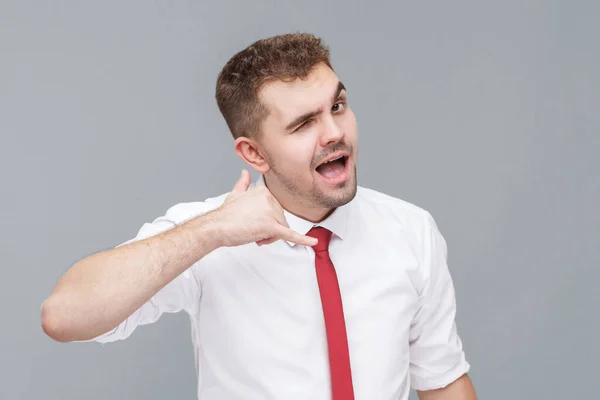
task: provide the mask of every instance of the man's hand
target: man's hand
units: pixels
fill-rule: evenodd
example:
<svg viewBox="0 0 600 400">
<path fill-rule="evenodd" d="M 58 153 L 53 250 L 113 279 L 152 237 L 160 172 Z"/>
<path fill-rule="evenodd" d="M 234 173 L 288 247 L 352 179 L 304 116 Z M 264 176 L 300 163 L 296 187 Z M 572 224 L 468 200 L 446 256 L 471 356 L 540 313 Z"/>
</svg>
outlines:
<svg viewBox="0 0 600 400">
<path fill-rule="evenodd" d="M 468 375 L 466 374 L 461 377 L 449 385 L 443 388 L 429 391 L 417 391 L 420 400 L 477 400 L 477 398 L 474 387 Z"/>
<path fill-rule="evenodd" d="M 282 207 L 265 185 L 248 190 L 250 183 L 250 176 L 247 170 L 243 170 L 241 176 L 222 205 L 210 214 L 219 230 L 218 236 L 219 246 L 230 247 L 255 242 L 259 245 L 269 244 L 281 239 L 290 241 L 300 245 L 313 246 L 317 244 L 317 239 L 300 234 L 292 230 L 285 219 Z"/>
</svg>

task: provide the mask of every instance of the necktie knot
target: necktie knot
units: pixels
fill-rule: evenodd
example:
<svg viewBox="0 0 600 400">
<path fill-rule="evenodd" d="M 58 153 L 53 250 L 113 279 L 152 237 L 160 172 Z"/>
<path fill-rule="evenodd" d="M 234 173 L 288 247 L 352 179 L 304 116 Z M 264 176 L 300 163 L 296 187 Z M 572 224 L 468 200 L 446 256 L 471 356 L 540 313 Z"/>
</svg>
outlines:
<svg viewBox="0 0 600 400">
<path fill-rule="evenodd" d="M 319 252 L 328 251 L 329 244 L 332 236 L 332 232 L 325 228 L 321 227 L 314 227 L 307 233 L 307 237 L 308 236 L 319 239 L 317 245 L 313 246 L 314 251 Z"/>
</svg>

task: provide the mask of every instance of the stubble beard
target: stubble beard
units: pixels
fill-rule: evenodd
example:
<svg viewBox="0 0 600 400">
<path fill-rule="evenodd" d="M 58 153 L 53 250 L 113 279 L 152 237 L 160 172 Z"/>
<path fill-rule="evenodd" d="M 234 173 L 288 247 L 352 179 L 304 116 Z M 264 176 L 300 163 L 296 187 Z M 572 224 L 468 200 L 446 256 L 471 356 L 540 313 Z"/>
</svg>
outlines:
<svg viewBox="0 0 600 400">
<path fill-rule="evenodd" d="M 288 177 L 280 173 L 276 166 L 270 163 L 272 172 L 276 176 L 280 183 L 286 190 L 292 196 L 302 200 L 302 202 L 312 207 L 321 208 L 332 209 L 343 206 L 351 201 L 356 196 L 357 190 L 357 168 L 354 164 L 353 170 L 350 174 L 350 179 L 337 185 L 336 189 L 331 192 L 327 193 L 317 187 L 316 182 L 313 182 L 312 188 L 307 192 L 300 189 L 295 182 L 299 182 L 299 175 L 297 178 L 293 176 Z"/>
</svg>

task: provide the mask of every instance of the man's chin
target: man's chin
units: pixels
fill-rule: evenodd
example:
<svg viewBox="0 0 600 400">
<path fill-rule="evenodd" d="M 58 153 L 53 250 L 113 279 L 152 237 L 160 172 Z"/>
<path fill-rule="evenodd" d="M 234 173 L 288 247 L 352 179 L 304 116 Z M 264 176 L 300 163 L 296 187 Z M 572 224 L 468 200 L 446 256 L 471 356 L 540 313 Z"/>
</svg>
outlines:
<svg viewBox="0 0 600 400">
<path fill-rule="evenodd" d="M 321 193 L 321 201 L 325 207 L 330 208 L 340 207 L 352 201 L 356 195 L 357 191 L 357 186 L 356 179 L 352 178 L 331 188 L 325 188 Z"/>
</svg>

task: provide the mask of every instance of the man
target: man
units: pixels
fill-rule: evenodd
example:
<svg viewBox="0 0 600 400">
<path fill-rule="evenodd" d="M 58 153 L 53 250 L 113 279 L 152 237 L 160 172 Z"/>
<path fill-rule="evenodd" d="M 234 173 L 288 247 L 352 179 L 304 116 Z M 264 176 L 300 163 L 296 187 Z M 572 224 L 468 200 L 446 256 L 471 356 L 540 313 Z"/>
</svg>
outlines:
<svg viewBox="0 0 600 400">
<path fill-rule="evenodd" d="M 67 271 L 41 309 L 43 330 L 56 341 L 95 341 L 103 343 L 128 338 L 136 327 L 155 322 L 163 312 L 186 311 L 190 316 L 198 376 L 198 398 L 202 400 L 243 399 L 388 400 L 407 399 L 411 384 L 423 400 L 445 399 L 468 400 L 476 398 L 455 324 L 455 294 L 446 261 L 446 244 L 430 214 L 416 206 L 357 185 L 358 140 L 355 117 L 347 101 L 346 89 L 332 68 L 327 46 L 310 34 L 287 34 L 260 40 L 234 56 L 224 67 L 217 80 L 216 101 L 235 139 L 235 152 L 261 176 L 252 186 L 246 169 L 230 192 L 204 201 L 175 205 L 163 216 L 142 227 L 135 239 L 81 260 Z"/>
</svg>

